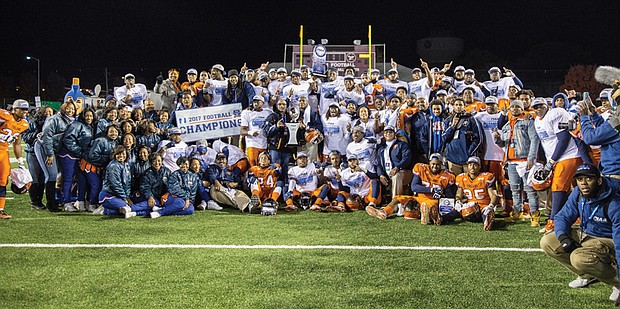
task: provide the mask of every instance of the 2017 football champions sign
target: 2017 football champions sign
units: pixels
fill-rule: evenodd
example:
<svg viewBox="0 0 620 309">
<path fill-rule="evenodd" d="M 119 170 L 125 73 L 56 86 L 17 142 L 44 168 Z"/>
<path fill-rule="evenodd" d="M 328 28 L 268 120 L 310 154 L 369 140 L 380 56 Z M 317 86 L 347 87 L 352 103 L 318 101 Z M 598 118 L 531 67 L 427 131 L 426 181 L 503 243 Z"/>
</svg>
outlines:
<svg viewBox="0 0 620 309">
<path fill-rule="evenodd" d="M 236 135 L 240 135 L 241 119 L 241 114 L 242 108 L 241 104 L 237 103 L 218 106 L 176 111 L 176 118 L 178 127 L 182 133 L 182 138 L 185 142 L 189 142 L 204 139 L 212 139 Z"/>
</svg>

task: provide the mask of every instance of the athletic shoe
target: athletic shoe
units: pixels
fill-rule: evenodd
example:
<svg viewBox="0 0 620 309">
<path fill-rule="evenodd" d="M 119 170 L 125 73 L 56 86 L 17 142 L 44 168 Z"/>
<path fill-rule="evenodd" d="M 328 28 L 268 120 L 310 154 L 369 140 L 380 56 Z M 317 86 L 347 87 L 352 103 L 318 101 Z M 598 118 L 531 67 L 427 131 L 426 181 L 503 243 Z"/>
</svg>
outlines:
<svg viewBox="0 0 620 309">
<path fill-rule="evenodd" d="M 150 213 L 150 217 L 153 218 L 157 218 L 161 217 L 161 214 L 158 212 L 154 211 Z"/>
<path fill-rule="evenodd" d="M 76 212 L 80 210 L 74 206 L 73 203 L 65 203 L 64 206 L 64 211 L 67 212 Z"/>
<path fill-rule="evenodd" d="M 298 210 L 298 208 L 294 205 L 287 205 L 286 207 L 285 205 L 284 211 L 289 212 L 299 211 Z"/>
<path fill-rule="evenodd" d="M 6 213 L 4 209 L 0 209 L 0 219 L 11 219 L 12 217 L 12 216 Z"/>
<path fill-rule="evenodd" d="M 336 206 L 331 205 L 326 207 L 326 211 L 331 213 L 334 212 L 346 212 L 346 208 L 344 206 L 340 205 L 336 205 Z"/>
<path fill-rule="evenodd" d="M 429 223 L 430 219 L 429 209 L 426 203 L 422 203 L 420 206 L 421 218 L 420 216 L 421 222 L 421 224 L 426 225 Z"/>
<path fill-rule="evenodd" d="M 137 213 L 135 212 L 130 212 L 132 211 L 125 213 L 125 217 L 126 219 L 129 218 L 137 216 Z"/>
<path fill-rule="evenodd" d="M 252 194 L 252 196 L 250 198 L 250 202 L 252 206 L 252 208 L 258 208 L 260 205 L 260 199 L 257 194 Z"/>
<path fill-rule="evenodd" d="M 208 210 L 212 210 L 221 211 L 223 208 L 217 204 L 218 203 L 213 200 L 209 200 L 211 201 L 207 202 L 207 208 Z"/>
<path fill-rule="evenodd" d="M 92 213 L 94 215 L 103 215 L 104 213 L 105 208 L 103 206 L 99 206 L 99 207 L 95 209 Z"/>
<path fill-rule="evenodd" d="M 525 220 L 524 216 L 524 212 L 522 211 L 518 212 L 512 212 L 511 214 L 511 218 L 515 221 L 523 221 Z"/>
<path fill-rule="evenodd" d="M 74 203 L 74 207 L 80 211 L 84 211 L 86 210 L 84 201 L 77 201 Z"/>
<path fill-rule="evenodd" d="M 162 209 L 162 207 L 154 206 L 153 206 L 151 211 L 154 212 L 158 211 Z"/>
<path fill-rule="evenodd" d="M 399 203 L 397 207 L 398 207 L 398 209 L 396 215 L 398 217 L 403 217 L 404 215 L 405 210 L 405 206 Z"/>
<path fill-rule="evenodd" d="M 486 216 L 485 220 L 484 221 L 484 225 L 483 227 L 485 231 L 488 231 L 492 229 L 493 228 L 494 218 L 494 212 L 490 211 Z"/>
<path fill-rule="evenodd" d="M 124 206 L 120 208 L 119 211 L 122 214 L 126 214 L 130 212 L 131 212 L 131 208 L 128 206 Z"/>
<path fill-rule="evenodd" d="M 616 287 L 612 287 L 612 292 L 609 298 L 612 301 L 616 301 L 617 303 L 618 298 L 620 295 L 620 289 L 619 289 Z"/>
<path fill-rule="evenodd" d="M 540 225 L 540 212 L 538 211 L 533 211 L 530 216 L 531 227 L 539 227 Z"/>
<path fill-rule="evenodd" d="M 95 211 L 97 209 L 97 205 L 95 204 L 90 204 L 86 202 L 85 205 L 86 210 L 87 212 L 91 212 L 91 213 Z"/>
<path fill-rule="evenodd" d="M 196 210 L 205 210 L 207 206 L 207 204 L 204 200 L 202 201 L 201 201 L 199 205 L 196 206 Z"/>
<path fill-rule="evenodd" d="M 545 233 L 552 232 L 554 229 L 554 220 L 551 220 L 549 219 L 544 227 L 539 230 L 540 233 Z"/>
<path fill-rule="evenodd" d="M 438 210 L 438 207 L 436 206 L 431 206 L 429 210 L 429 218 L 433 221 L 435 225 L 441 225 L 442 221 L 442 218 Z"/>
<path fill-rule="evenodd" d="M 45 205 L 41 204 L 39 204 L 31 203 L 31 209 L 36 210 L 42 210 L 46 208 Z"/>
<path fill-rule="evenodd" d="M 309 210 L 317 212 L 321 212 L 322 210 L 320 206 L 315 204 L 316 205 L 311 206 Z"/>
<path fill-rule="evenodd" d="M 569 283 L 568 286 L 572 288 L 584 288 L 591 284 L 600 281 L 596 278 L 585 278 L 577 277 L 577 278 Z"/>
<path fill-rule="evenodd" d="M 380 209 L 378 209 L 375 207 L 371 206 L 367 206 L 365 209 L 368 214 L 381 220 L 385 220 L 387 218 L 387 214 L 384 210 Z"/>
</svg>

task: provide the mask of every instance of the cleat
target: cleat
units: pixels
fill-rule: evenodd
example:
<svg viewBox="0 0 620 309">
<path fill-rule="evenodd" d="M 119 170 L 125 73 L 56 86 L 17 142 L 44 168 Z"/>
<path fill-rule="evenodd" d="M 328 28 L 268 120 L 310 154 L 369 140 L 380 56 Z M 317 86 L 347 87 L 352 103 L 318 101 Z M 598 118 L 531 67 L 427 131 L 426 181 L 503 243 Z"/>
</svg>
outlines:
<svg viewBox="0 0 620 309">
<path fill-rule="evenodd" d="M 258 208 L 260 205 L 260 199 L 257 194 L 252 194 L 252 196 L 250 198 L 250 202 L 252 206 L 252 208 Z"/>
<path fill-rule="evenodd" d="M 531 228 L 532 227 L 539 227 L 540 225 L 540 212 L 538 211 L 533 211 L 530 215 Z"/>
<path fill-rule="evenodd" d="M 421 224 L 426 225 L 429 223 L 430 218 L 429 209 L 426 203 L 422 203 L 420 207 L 420 211 L 421 215 L 420 220 L 421 218 Z"/>
<path fill-rule="evenodd" d="M 429 218 L 433 221 L 435 225 L 441 225 L 442 221 L 442 218 L 438 210 L 438 207 L 436 206 L 432 206 L 429 210 Z"/>
<path fill-rule="evenodd" d="M 368 214 L 381 220 L 385 220 L 387 218 L 387 214 L 384 210 L 375 208 L 376 207 L 371 206 L 367 206 L 365 209 Z"/>
<path fill-rule="evenodd" d="M 338 206 L 330 206 L 326 207 L 326 211 L 330 213 L 337 212 L 344 212 L 346 211 L 345 207 L 341 205 L 336 205 Z"/>
<path fill-rule="evenodd" d="M 103 215 L 104 213 L 105 208 L 103 206 L 99 206 L 99 207 L 95 209 L 92 213 L 94 215 Z"/>
<path fill-rule="evenodd" d="M 210 210 L 214 210 L 219 211 L 223 209 L 222 207 L 217 204 L 218 203 L 213 200 L 209 200 L 211 201 L 207 202 L 207 209 Z"/>
<path fill-rule="evenodd" d="M 489 212 L 486 216 L 484 220 L 484 225 L 483 227 L 485 231 L 489 231 L 493 228 L 494 218 L 494 212 Z"/>
<path fill-rule="evenodd" d="M 554 229 L 554 220 L 551 220 L 549 219 L 544 227 L 539 230 L 540 233 L 545 233 L 552 232 Z"/>
<path fill-rule="evenodd" d="M 317 212 L 321 212 L 322 211 L 320 206 L 318 205 L 315 205 L 311 206 L 309 210 Z"/>
<path fill-rule="evenodd" d="M 8 214 L 3 210 L 5 209 L 1 209 L 0 212 L 0 219 L 12 219 L 12 216 Z"/>
<path fill-rule="evenodd" d="M 287 212 L 291 212 L 298 211 L 298 208 L 296 206 L 292 205 L 288 205 L 286 206 L 285 206 L 284 210 Z"/>
<path fill-rule="evenodd" d="M 569 283 L 568 286 L 572 288 L 584 288 L 593 283 L 595 283 L 599 281 L 597 278 L 585 278 L 577 277 L 577 278 Z"/>
</svg>

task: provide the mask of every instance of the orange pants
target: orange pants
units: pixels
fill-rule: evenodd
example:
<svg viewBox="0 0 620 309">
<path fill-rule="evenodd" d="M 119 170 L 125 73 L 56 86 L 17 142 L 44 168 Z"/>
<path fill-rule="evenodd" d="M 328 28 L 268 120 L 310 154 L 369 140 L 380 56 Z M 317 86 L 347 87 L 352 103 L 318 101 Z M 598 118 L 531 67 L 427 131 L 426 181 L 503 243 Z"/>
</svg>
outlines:
<svg viewBox="0 0 620 309">
<path fill-rule="evenodd" d="M 551 186 L 551 191 L 556 192 L 561 191 L 570 192 L 574 174 L 575 174 L 577 167 L 582 164 L 581 158 L 572 158 L 557 162 L 554 168 L 554 172 L 552 181 Z"/>
<path fill-rule="evenodd" d="M 256 194 L 260 199 L 262 201 L 263 201 L 268 198 L 273 198 L 276 202 L 280 196 L 282 191 L 282 187 L 264 187 L 253 185 L 251 190 L 252 194 Z"/>
<path fill-rule="evenodd" d="M 298 191 L 295 189 L 294 189 L 292 194 L 290 198 L 289 198 L 285 201 L 287 206 L 291 206 L 294 205 L 293 199 L 298 200 L 301 195 L 302 192 Z M 304 191 L 311 194 L 311 196 L 317 198 L 320 193 L 320 187 L 312 191 Z"/>
<path fill-rule="evenodd" d="M 502 161 L 499 161 L 485 160 L 484 163 L 483 171 L 489 172 L 494 175 L 498 185 L 501 186 L 507 185 L 503 183 L 505 183 L 504 176 L 504 171 L 502 165 Z M 497 190 L 500 191 L 501 193 L 501 190 Z"/>
<path fill-rule="evenodd" d="M 231 165 L 232 168 L 239 168 L 239 169 L 242 174 L 246 172 L 249 168 L 250 167 L 249 162 L 247 158 L 243 158 L 235 163 L 236 164 Z"/>
<path fill-rule="evenodd" d="M 257 148 L 251 147 L 247 147 L 246 152 L 250 166 L 256 166 L 258 165 L 259 157 L 260 153 L 264 152 L 266 149 Z"/>
<path fill-rule="evenodd" d="M 438 207 L 438 200 L 433 198 L 429 195 L 423 194 L 418 194 L 417 196 L 403 195 L 398 195 L 394 197 L 400 204 L 404 205 L 413 200 L 415 201 L 420 205 L 424 202 L 429 208 L 434 206 Z M 404 216 L 410 218 L 415 218 L 419 217 L 419 211 L 412 211 L 406 209 Z M 394 209 L 389 205 L 382 209 L 389 215 L 394 213 Z"/>
<path fill-rule="evenodd" d="M 4 209 L 5 204 L 6 200 L 6 188 L 8 184 L 9 177 L 11 169 L 10 163 L 9 154 L 8 150 L 4 149 L 0 149 L 0 209 Z"/>
</svg>

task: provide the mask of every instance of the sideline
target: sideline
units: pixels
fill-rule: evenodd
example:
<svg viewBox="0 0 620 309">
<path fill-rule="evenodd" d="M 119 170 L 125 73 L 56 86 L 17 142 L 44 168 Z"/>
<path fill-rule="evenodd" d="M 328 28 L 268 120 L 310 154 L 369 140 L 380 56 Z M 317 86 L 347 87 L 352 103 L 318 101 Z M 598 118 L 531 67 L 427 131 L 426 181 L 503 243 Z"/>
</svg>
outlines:
<svg viewBox="0 0 620 309">
<path fill-rule="evenodd" d="M 487 247 L 449 247 L 427 246 L 350 246 L 328 245 L 318 245 L 314 246 L 310 245 L 202 245 L 198 244 L 194 245 L 188 244 L 49 244 L 34 243 L 30 244 L 0 244 L 0 248 L 119 248 L 142 249 L 265 249 L 288 250 L 388 250 L 423 251 L 484 251 L 507 252 L 542 252 L 542 249 L 536 248 L 509 248 Z"/>
</svg>

